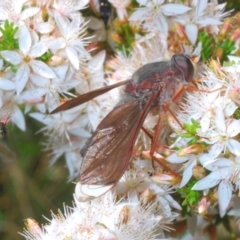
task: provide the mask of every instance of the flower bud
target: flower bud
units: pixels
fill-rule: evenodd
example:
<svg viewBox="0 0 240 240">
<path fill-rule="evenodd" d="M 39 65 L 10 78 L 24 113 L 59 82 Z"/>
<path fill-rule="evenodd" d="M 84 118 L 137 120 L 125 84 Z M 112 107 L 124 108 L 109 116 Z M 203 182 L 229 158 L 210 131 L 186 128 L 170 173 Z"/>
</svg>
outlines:
<svg viewBox="0 0 240 240">
<path fill-rule="evenodd" d="M 224 49 L 222 48 L 217 48 L 215 54 L 216 58 L 221 59 L 223 58 L 224 53 Z"/>
<path fill-rule="evenodd" d="M 178 176 L 168 173 L 170 174 L 159 173 L 154 175 L 151 178 L 152 181 L 157 184 L 167 184 L 174 185 L 180 182 L 180 178 Z"/>
<path fill-rule="evenodd" d="M 199 180 L 205 177 L 206 173 L 205 169 L 203 167 L 199 166 L 195 165 L 197 166 L 194 166 L 192 172 L 193 170 L 193 176 L 198 180 Z"/>
<path fill-rule="evenodd" d="M 54 67 L 62 65 L 65 61 L 65 58 L 63 56 L 55 55 L 51 57 L 50 57 L 48 61 L 48 64 L 50 67 Z"/>
<path fill-rule="evenodd" d="M 231 34 L 230 41 L 235 42 L 239 39 L 240 33 L 240 29 L 237 29 Z"/>
<path fill-rule="evenodd" d="M 184 26 L 183 26 L 179 23 L 175 22 L 173 25 L 174 30 L 177 34 L 179 38 L 179 40 L 187 40 L 187 36 L 186 35 Z"/>
<path fill-rule="evenodd" d="M 117 33 L 116 32 L 112 32 L 110 35 L 110 38 L 117 44 L 123 44 L 123 42 L 124 42 L 122 37 Z"/>
<path fill-rule="evenodd" d="M 140 201 L 142 205 L 147 205 L 155 200 L 156 197 L 155 194 L 154 195 L 152 191 L 153 190 L 148 189 L 144 190 L 142 193 L 141 191 L 140 197 Z"/>
<path fill-rule="evenodd" d="M 207 196 L 206 196 L 202 197 L 202 198 L 197 208 L 197 212 L 201 215 L 203 216 L 207 214 L 210 204 L 210 202 Z"/>
<path fill-rule="evenodd" d="M 221 27 L 218 35 L 221 39 L 225 38 L 225 37 L 229 31 L 231 26 L 232 19 L 229 18 L 225 20 Z"/>
<path fill-rule="evenodd" d="M 127 224 L 129 217 L 130 211 L 130 207 L 128 206 L 124 206 L 119 213 L 119 219 L 122 224 Z"/>
<path fill-rule="evenodd" d="M 40 237 L 42 233 L 42 229 L 40 228 L 38 223 L 34 220 L 29 218 L 25 220 L 25 225 L 28 231 L 31 232 L 34 237 Z"/>
<path fill-rule="evenodd" d="M 201 143 L 196 143 L 192 145 L 184 148 L 178 152 L 178 156 L 181 157 L 186 156 L 190 154 L 195 154 L 199 153 L 203 151 L 204 147 Z"/>
<path fill-rule="evenodd" d="M 127 20 L 123 20 L 123 21 L 117 18 L 117 20 L 116 18 L 113 22 L 113 29 L 118 33 L 122 34 L 123 32 L 123 26 L 124 24 L 128 24 L 128 21 Z"/>
</svg>

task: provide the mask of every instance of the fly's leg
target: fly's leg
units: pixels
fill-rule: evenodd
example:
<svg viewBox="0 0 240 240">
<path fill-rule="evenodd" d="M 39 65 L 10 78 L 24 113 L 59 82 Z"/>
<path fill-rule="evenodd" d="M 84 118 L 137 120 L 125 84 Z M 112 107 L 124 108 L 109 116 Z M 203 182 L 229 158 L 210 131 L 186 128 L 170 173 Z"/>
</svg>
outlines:
<svg viewBox="0 0 240 240">
<path fill-rule="evenodd" d="M 178 101 L 185 91 L 192 91 L 199 92 L 212 93 L 220 90 L 224 88 L 221 87 L 214 90 L 209 91 L 207 90 L 199 89 L 195 86 L 191 86 L 187 85 L 188 86 L 183 86 L 175 95 L 172 100 L 172 102 L 176 103 L 176 105 Z"/>
<path fill-rule="evenodd" d="M 164 169 L 169 172 L 174 176 L 177 178 L 179 178 L 179 176 L 177 172 L 168 166 L 164 159 L 165 158 L 162 158 L 158 157 L 155 153 L 156 148 L 159 147 L 158 139 L 161 129 L 161 118 L 159 113 L 158 123 L 157 121 L 156 129 L 153 136 L 147 129 L 142 126 L 142 129 L 147 136 L 151 139 L 151 143 L 150 156 L 153 161 L 152 162 L 153 169 L 154 167 L 155 169 L 154 162 L 155 161 L 160 164 L 163 168 Z M 162 146 L 165 147 L 166 149 L 166 146 Z"/>
</svg>

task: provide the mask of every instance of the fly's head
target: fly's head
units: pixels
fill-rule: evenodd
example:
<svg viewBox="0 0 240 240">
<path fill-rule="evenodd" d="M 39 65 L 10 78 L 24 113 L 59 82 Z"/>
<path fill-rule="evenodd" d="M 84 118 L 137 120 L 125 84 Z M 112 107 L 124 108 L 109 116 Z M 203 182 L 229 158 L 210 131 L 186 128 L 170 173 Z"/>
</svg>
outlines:
<svg viewBox="0 0 240 240">
<path fill-rule="evenodd" d="M 175 66 L 178 70 L 182 76 L 182 79 L 187 83 L 191 82 L 193 78 L 194 72 L 194 67 L 192 62 L 188 56 L 183 54 L 177 54 L 172 57 L 172 61 Z"/>
</svg>

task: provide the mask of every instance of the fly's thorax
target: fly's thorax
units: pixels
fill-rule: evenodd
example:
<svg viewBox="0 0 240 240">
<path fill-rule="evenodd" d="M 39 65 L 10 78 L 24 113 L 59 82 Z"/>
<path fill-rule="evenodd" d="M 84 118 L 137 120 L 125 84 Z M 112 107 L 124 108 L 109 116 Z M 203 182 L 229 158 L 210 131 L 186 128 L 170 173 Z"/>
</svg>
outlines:
<svg viewBox="0 0 240 240">
<path fill-rule="evenodd" d="M 182 79 L 176 78 L 171 78 L 173 79 L 168 79 L 162 82 L 163 87 L 161 88 L 158 99 L 158 107 L 162 107 L 164 104 L 172 102 L 174 98 L 179 92 L 186 83 L 185 81 L 182 81 Z"/>
<path fill-rule="evenodd" d="M 161 62 L 155 62 L 147 64 L 139 68 L 132 76 L 132 83 L 137 86 L 138 85 L 147 80 L 154 79 L 156 82 L 158 77 L 159 80 L 168 76 L 170 72 L 169 73 L 171 62 L 169 61 L 163 61 Z"/>
</svg>

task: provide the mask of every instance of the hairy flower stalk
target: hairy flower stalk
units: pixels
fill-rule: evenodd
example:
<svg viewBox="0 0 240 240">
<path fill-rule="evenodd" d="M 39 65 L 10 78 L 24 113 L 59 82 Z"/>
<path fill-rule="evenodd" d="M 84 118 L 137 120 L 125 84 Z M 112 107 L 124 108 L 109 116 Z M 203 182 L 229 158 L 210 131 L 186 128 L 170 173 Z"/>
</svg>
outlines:
<svg viewBox="0 0 240 240">
<path fill-rule="evenodd" d="M 77 107 L 59 113 L 48 115 L 59 105 L 77 96 L 105 86 L 129 79 L 136 70 L 146 64 L 159 61 L 168 61 L 175 54 L 186 54 L 194 61 L 196 74 L 192 83 L 184 88 L 182 98 L 168 106 L 174 114 L 166 110 L 161 113 L 161 127 L 160 136 L 156 138 L 154 158 L 157 161 L 152 162 L 151 145 L 159 115 L 158 111 L 149 112 L 144 124 L 145 131 L 140 131 L 132 152 L 132 159 L 128 168 L 114 188 L 98 198 L 88 202 L 79 202 L 78 198 L 81 185 L 76 181 L 73 207 L 64 206 L 64 212 L 53 213 L 47 224 L 41 227 L 35 220 L 26 219 L 26 228 L 22 234 L 27 240 L 68 239 L 121 239 L 125 240 L 166 239 L 177 235 L 177 239 L 186 239 L 190 234 L 193 240 L 205 235 L 214 240 L 213 233 L 210 229 L 219 217 L 240 216 L 238 211 L 240 182 L 240 123 L 239 104 L 240 74 L 239 41 L 240 37 L 238 16 L 228 17 L 230 11 L 225 11 L 225 4 L 220 4 L 215 0 L 210 1 L 124 0 L 111 0 L 112 11 L 107 29 L 100 17 L 98 1 L 82 0 L 30 1 L 32 0 L 10 1 L 5 0 L 0 3 L 0 122 L 10 121 L 23 131 L 30 127 L 25 120 L 27 114 L 45 126 L 38 131 L 48 139 L 43 143 L 44 149 L 50 152 L 52 165 L 63 155 L 69 172 L 69 180 L 75 179 L 82 164 L 80 150 L 105 116 L 118 102 L 121 97 L 121 89 L 114 89 Z M 178 226 L 179 222 L 184 222 L 185 235 Z M 109 186 L 100 186 L 95 192 L 100 192 Z"/>
</svg>

